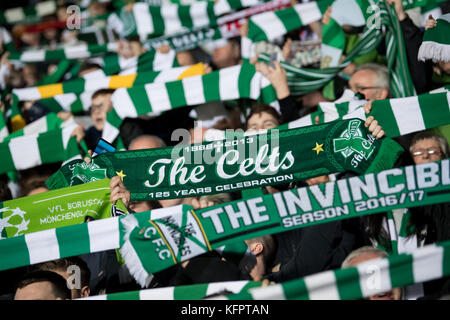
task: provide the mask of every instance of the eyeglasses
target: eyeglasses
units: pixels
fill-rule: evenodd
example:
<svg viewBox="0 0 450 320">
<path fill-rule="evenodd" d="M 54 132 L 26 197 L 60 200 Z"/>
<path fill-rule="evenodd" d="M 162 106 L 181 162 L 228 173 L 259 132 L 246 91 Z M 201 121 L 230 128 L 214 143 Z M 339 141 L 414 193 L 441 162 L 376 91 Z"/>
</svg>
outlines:
<svg viewBox="0 0 450 320">
<path fill-rule="evenodd" d="M 356 92 L 361 92 L 365 90 L 372 89 L 380 89 L 383 87 L 377 86 L 369 86 L 365 87 L 355 86 L 355 88 L 354 88 Z"/>
<path fill-rule="evenodd" d="M 441 153 L 440 149 L 436 149 L 434 148 L 432 149 L 421 149 L 414 151 L 411 153 L 413 157 L 417 157 L 421 156 L 425 154 L 428 154 L 430 156 L 435 155 L 439 155 Z"/>
</svg>

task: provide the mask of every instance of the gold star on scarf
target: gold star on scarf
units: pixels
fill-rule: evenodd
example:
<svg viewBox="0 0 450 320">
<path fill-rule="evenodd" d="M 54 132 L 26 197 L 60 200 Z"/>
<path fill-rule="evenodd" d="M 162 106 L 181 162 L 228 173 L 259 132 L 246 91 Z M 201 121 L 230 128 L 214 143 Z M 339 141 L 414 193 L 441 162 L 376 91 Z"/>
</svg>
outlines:
<svg viewBox="0 0 450 320">
<path fill-rule="evenodd" d="M 311 149 L 317 152 L 317 156 L 319 153 L 319 152 L 324 151 L 323 146 L 323 144 L 321 144 L 319 145 L 316 141 L 316 145 L 315 148 Z"/>
<path fill-rule="evenodd" d="M 119 171 L 121 172 L 116 172 L 117 175 L 120 176 L 120 177 L 123 182 L 124 177 L 126 176 L 123 172 L 123 170 Z"/>
</svg>

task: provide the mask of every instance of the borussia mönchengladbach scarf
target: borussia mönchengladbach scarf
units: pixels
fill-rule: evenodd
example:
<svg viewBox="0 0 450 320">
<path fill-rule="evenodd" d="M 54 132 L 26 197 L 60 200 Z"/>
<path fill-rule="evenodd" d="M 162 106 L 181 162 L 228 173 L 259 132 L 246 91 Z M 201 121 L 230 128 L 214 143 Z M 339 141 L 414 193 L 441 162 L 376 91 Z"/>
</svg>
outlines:
<svg viewBox="0 0 450 320">
<path fill-rule="evenodd" d="M 87 215 L 96 220 L 124 214 L 127 212 L 120 199 L 115 206 L 109 200 L 110 194 L 109 179 L 103 179 L 98 181 L 87 183 L 72 187 L 60 189 L 21 198 L 0 202 L 0 218 L 1 224 L 0 239 L 13 237 L 24 234 L 76 224 L 83 223 Z"/>
<path fill-rule="evenodd" d="M 86 167 L 86 175 L 90 175 L 93 167 L 107 169 L 106 176 L 111 177 L 120 173 L 123 177 L 124 184 L 131 193 L 131 200 L 140 200 L 178 198 L 246 189 L 268 185 L 284 183 L 316 176 L 338 172 L 350 171 L 360 174 L 367 172 L 375 172 L 392 167 L 403 149 L 395 142 L 388 138 L 379 140 L 372 137 L 360 119 L 352 119 L 291 130 L 273 131 L 266 134 L 249 136 L 238 139 L 191 145 L 183 147 L 171 147 L 146 150 L 106 153 L 94 158 L 91 165 L 87 167 L 83 161 L 75 161 L 63 167 L 45 182 L 51 190 L 79 183 L 73 173 L 73 168 L 77 168 L 80 164 Z"/>
</svg>

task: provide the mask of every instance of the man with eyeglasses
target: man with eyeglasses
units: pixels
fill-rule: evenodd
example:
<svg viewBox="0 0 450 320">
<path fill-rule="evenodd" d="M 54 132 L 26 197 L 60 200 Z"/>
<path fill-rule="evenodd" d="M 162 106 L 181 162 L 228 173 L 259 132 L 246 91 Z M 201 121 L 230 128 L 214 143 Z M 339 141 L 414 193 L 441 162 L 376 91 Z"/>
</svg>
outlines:
<svg viewBox="0 0 450 320">
<path fill-rule="evenodd" d="M 377 100 L 381 100 L 389 98 L 390 94 L 389 87 L 389 75 L 388 70 L 386 66 L 374 63 L 366 63 L 366 64 L 359 66 L 356 71 L 352 76 L 349 81 L 349 86 L 352 91 L 361 95 L 363 99 L 370 101 Z"/>
</svg>

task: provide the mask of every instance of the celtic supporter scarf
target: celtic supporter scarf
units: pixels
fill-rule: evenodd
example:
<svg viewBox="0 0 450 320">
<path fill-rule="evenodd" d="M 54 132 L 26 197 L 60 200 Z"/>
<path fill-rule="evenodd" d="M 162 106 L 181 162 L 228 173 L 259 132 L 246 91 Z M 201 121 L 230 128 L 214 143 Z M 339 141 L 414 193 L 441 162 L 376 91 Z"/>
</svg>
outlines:
<svg viewBox="0 0 450 320">
<path fill-rule="evenodd" d="M 298 68 L 283 62 L 281 64 L 287 71 L 288 83 L 291 93 L 296 95 L 303 94 L 320 89 L 332 80 L 338 73 L 355 59 L 376 49 L 384 38 L 388 50 L 386 54 L 390 73 L 390 89 L 394 97 L 403 97 L 415 95 L 415 90 L 409 72 L 401 29 L 394 8 L 388 6 L 383 2 L 378 3 L 380 11 L 381 27 L 373 28 L 366 27 L 358 42 L 339 66 L 321 69 Z M 247 58 L 253 57 L 254 42 L 265 40 L 270 41 L 305 24 L 292 9 L 302 10 L 306 16 L 308 23 L 319 20 L 330 3 L 326 1 L 319 1 L 296 5 L 291 8 L 273 12 L 271 16 L 263 14 L 256 15 L 249 19 L 249 29 L 248 38 L 243 37 L 243 42 L 241 46 L 243 48 L 242 57 Z M 297 19 L 289 20 L 293 22 L 287 25 L 280 17 L 283 13 L 287 15 L 297 15 Z M 268 61 L 269 57 L 260 54 L 261 59 Z M 335 36 L 327 37 L 326 38 L 333 40 Z M 341 0 L 352 2 L 354 0 Z"/>
<path fill-rule="evenodd" d="M 151 38 L 143 41 L 145 47 L 157 49 L 161 45 L 168 45 L 176 51 L 185 51 L 199 46 L 204 43 L 215 40 L 222 39 L 226 39 L 240 35 L 240 28 L 247 18 L 259 13 L 283 8 L 284 7 L 289 7 L 291 4 L 289 0 L 277 0 L 258 5 L 233 13 L 217 18 L 217 26 L 196 27 L 189 30 L 169 35 Z"/>
<path fill-rule="evenodd" d="M 171 50 L 166 53 L 162 53 L 157 50 L 151 49 L 137 56 L 126 58 L 114 53 L 108 54 L 102 57 L 93 58 L 93 59 L 101 65 L 106 75 L 113 75 L 118 73 L 123 74 L 129 74 L 138 73 L 146 71 L 159 71 L 179 66 L 176 57 L 175 51 Z"/>
<path fill-rule="evenodd" d="M 2 142 L 5 137 L 9 135 L 9 131 L 3 115 L 3 112 L 0 112 L 0 142 Z"/>
<path fill-rule="evenodd" d="M 77 144 L 76 137 L 71 137 L 72 132 L 76 127 L 76 123 L 42 132 L 43 127 L 31 126 L 37 130 L 35 133 L 24 135 L 19 131 L 16 136 L 10 139 L 7 137 L 4 142 L 0 143 L 0 174 L 15 170 L 22 170 L 48 163 L 53 163 L 61 161 L 70 161 L 74 159 L 81 159 L 80 153 Z"/>
<path fill-rule="evenodd" d="M 96 90 L 106 88 L 115 89 L 124 87 L 129 88 L 138 85 L 155 82 L 164 82 L 178 80 L 195 75 L 200 75 L 204 73 L 204 65 L 201 63 L 193 65 L 167 69 L 160 71 L 146 71 L 139 73 L 123 75 L 103 76 L 88 78 L 79 78 L 68 81 L 40 86 L 20 89 L 13 89 L 12 93 L 17 96 L 19 101 L 23 101 L 38 100 L 52 97 L 59 95 L 70 93 L 80 94 L 89 91 L 95 92 Z"/>
<path fill-rule="evenodd" d="M 346 44 L 345 34 L 342 28 L 343 25 L 355 26 L 356 27 L 364 26 L 369 17 L 367 10 L 370 5 L 368 0 L 335 0 L 332 5 L 330 22 L 323 25 L 322 34 L 322 41 L 321 50 L 322 54 L 321 63 L 321 68 L 335 67 L 339 65 L 339 61 Z"/>
<path fill-rule="evenodd" d="M 2 222 L 0 238 L 9 238 L 28 233 L 57 228 L 65 226 L 77 224 L 85 222 L 86 215 L 96 220 L 124 214 L 128 212 L 119 199 L 116 206 L 109 201 L 110 194 L 109 179 L 102 180 L 76 186 L 42 193 L 30 196 L 2 202 L 0 202 L 0 218 Z"/>
<path fill-rule="evenodd" d="M 364 263 L 357 266 L 344 269 L 337 269 L 314 274 L 306 277 L 264 287 L 259 282 L 235 281 L 151 289 L 94 296 L 87 297 L 81 300 L 195 300 L 199 299 L 260 300 L 288 300 L 292 299 L 313 300 L 351 300 L 364 298 L 387 291 L 395 287 L 404 287 L 413 284 L 419 285 L 423 282 L 444 277 L 450 274 L 450 242 L 446 241 L 432 245 L 397 256 L 372 260 L 368 263 Z M 212 294 L 223 292 L 224 290 L 231 291 L 229 295 L 223 295 L 207 298 Z"/>
<path fill-rule="evenodd" d="M 100 55 L 110 52 L 117 52 L 117 43 L 114 42 L 103 45 L 87 45 L 83 44 L 74 46 L 69 46 L 63 49 L 46 50 L 44 49 L 29 50 L 22 52 L 12 52 L 8 59 L 12 60 L 18 60 L 24 62 L 38 62 L 68 59 L 67 60 L 88 58 L 93 56 Z"/>
<path fill-rule="evenodd" d="M 17 137 L 29 135 L 33 134 L 37 134 L 64 127 L 74 127 L 76 124 L 73 118 L 71 118 L 64 122 L 54 113 L 50 113 L 45 116 L 40 118 L 29 124 L 23 128 L 12 133 L 2 138 L 0 134 L 0 142 L 5 142 Z"/>
<path fill-rule="evenodd" d="M 107 115 L 107 120 L 101 137 L 108 141 L 113 141 L 118 134 L 123 118 L 135 118 L 141 115 L 157 115 L 161 112 L 181 107 L 197 105 L 207 102 L 232 100 L 242 98 L 248 98 L 261 101 L 268 104 L 277 104 L 276 93 L 269 80 L 256 71 L 254 65 L 247 63 L 222 69 L 200 76 L 193 76 L 181 80 L 162 83 L 157 83 L 135 86 L 131 88 L 121 88 L 116 90 L 112 96 L 113 109 Z"/>
<path fill-rule="evenodd" d="M 374 139 L 368 132 L 361 120 L 353 119 L 291 130 L 273 131 L 266 134 L 250 136 L 241 139 L 220 141 L 183 147 L 151 149 L 152 150 L 106 153 L 93 159 L 93 165 L 107 169 L 108 178 L 120 173 L 124 176 L 124 184 L 131 193 L 132 200 L 143 200 L 188 197 L 234 190 L 239 190 L 292 181 L 336 172 L 351 171 L 359 174 L 378 171 L 392 167 L 399 155 L 404 150 L 395 142 L 387 138 L 380 140 Z M 70 167 L 80 161 L 75 161 L 61 169 L 46 181 L 51 190 L 73 184 L 77 182 Z"/>
<path fill-rule="evenodd" d="M 387 292 L 394 288 L 399 288 L 440 278 L 450 275 L 450 240 L 440 243 L 434 244 L 415 250 L 410 253 L 370 260 L 349 268 L 322 272 L 302 278 L 264 287 L 250 289 L 233 295 L 216 297 L 219 299 L 223 298 L 233 300 L 280 300 L 289 299 L 312 300 L 350 300 L 366 298 L 379 293 Z"/>
<path fill-rule="evenodd" d="M 436 26 L 425 31 L 422 44 L 419 49 L 418 56 L 418 60 L 424 61 L 427 60 L 431 60 L 434 62 L 440 62 L 438 61 L 449 62 L 450 60 L 450 42 L 449 38 L 450 28 L 450 13 L 442 16 L 437 20 Z"/>
<path fill-rule="evenodd" d="M 10 24 L 14 24 L 25 21 L 31 22 L 35 22 L 39 21 L 44 16 L 56 13 L 57 7 L 57 3 L 53 0 L 39 2 L 32 6 L 11 8 L 12 9 L 2 10 L 0 13 L 0 25 Z"/>
<path fill-rule="evenodd" d="M 186 207 L 180 206 L 169 215 L 154 215 L 148 214 L 129 216 L 121 220 L 124 243 L 121 247 L 120 251 L 131 273 L 141 285 L 145 285 L 150 274 L 213 249 L 227 243 L 290 230 L 327 221 L 333 221 L 396 208 L 423 205 L 430 203 L 444 202 L 450 199 L 449 186 L 450 182 L 449 171 L 449 160 L 445 160 L 440 163 L 433 163 L 388 170 L 379 173 L 330 182 L 319 186 L 314 186 L 232 202 L 194 211 Z"/>
<path fill-rule="evenodd" d="M 380 100 L 376 100 L 372 102 L 372 108 L 370 113 L 366 115 L 362 107 L 364 101 L 359 100 L 335 104 L 322 103 L 319 111 L 278 127 L 279 129 L 292 128 L 313 125 L 318 115 L 319 122 L 325 122 L 339 118 L 345 119 L 354 118 L 364 119 L 368 116 L 372 115 L 378 122 L 385 132 L 387 136 L 392 138 L 411 133 L 446 125 L 450 123 L 450 92 L 445 88 L 434 91 L 437 93 L 428 93 L 420 95 L 403 98 Z"/>
<path fill-rule="evenodd" d="M 6 28 L 2 27 L 0 27 L 0 40 L 2 45 L 2 49 L 0 52 L 2 52 L 2 53 L 6 51 L 13 52 L 16 50 L 15 47 L 13 40 L 9 32 Z"/>
<path fill-rule="evenodd" d="M 133 5 L 132 12 L 127 12 L 124 7 L 121 12 L 120 17 L 123 23 L 122 36 L 139 35 L 142 41 L 152 36 L 166 35 L 176 33 L 187 29 L 190 30 L 196 27 L 214 26 L 217 25 L 217 17 L 229 12 L 240 9 L 246 6 L 253 6 L 261 3 L 263 1 L 253 0 L 220 0 L 215 3 L 201 1 L 195 2 L 190 5 L 166 4 L 159 6 L 153 6 L 146 3 L 136 3 Z"/>
<path fill-rule="evenodd" d="M 150 274 L 207 251 L 266 234 L 271 234 L 338 220 L 395 209 L 426 205 L 450 201 L 449 159 L 443 161 L 386 170 L 378 173 L 329 182 L 325 184 L 290 190 L 227 203 L 195 211 L 189 206 L 179 206 L 138 213 L 124 217 L 117 217 L 23 235 L 0 241 L 0 271 L 21 266 L 87 253 L 120 248 L 125 261 L 141 284 L 145 284 Z"/>
<path fill-rule="evenodd" d="M 261 282 L 256 282 L 244 280 L 239 281 L 234 281 L 220 282 L 196 284 L 171 287 L 158 288 L 127 292 L 122 292 L 93 296 L 85 298 L 79 298 L 79 300 L 199 300 L 211 295 L 217 294 L 226 290 L 232 293 L 246 292 L 248 289 L 261 286 Z"/>
<path fill-rule="evenodd" d="M 128 87 L 132 87 L 136 85 L 141 85 L 154 82 L 165 82 L 178 80 L 195 75 L 200 75 L 204 73 L 204 65 L 200 63 L 195 65 L 189 66 L 165 69 L 161 71 L 145 71 L 134 74 L 120 75 L 116 75 L 108 77 L 102 76 L 85 79 L 86 78 L 80 78 L 60 83 L 22 89 L 13 89 L 13 97 L 16 105 L 20 101 L 32 100 L 39 99 L 39 103 L 45 106 L 51 111 L 56 113 L 60 111 L 68 111 L 74 114 L 82 113 L 89 110 L 91 103 L 92 94 L 97 90 L 103 88 L 109 88 L 114 89 Z"/>
</svg>

